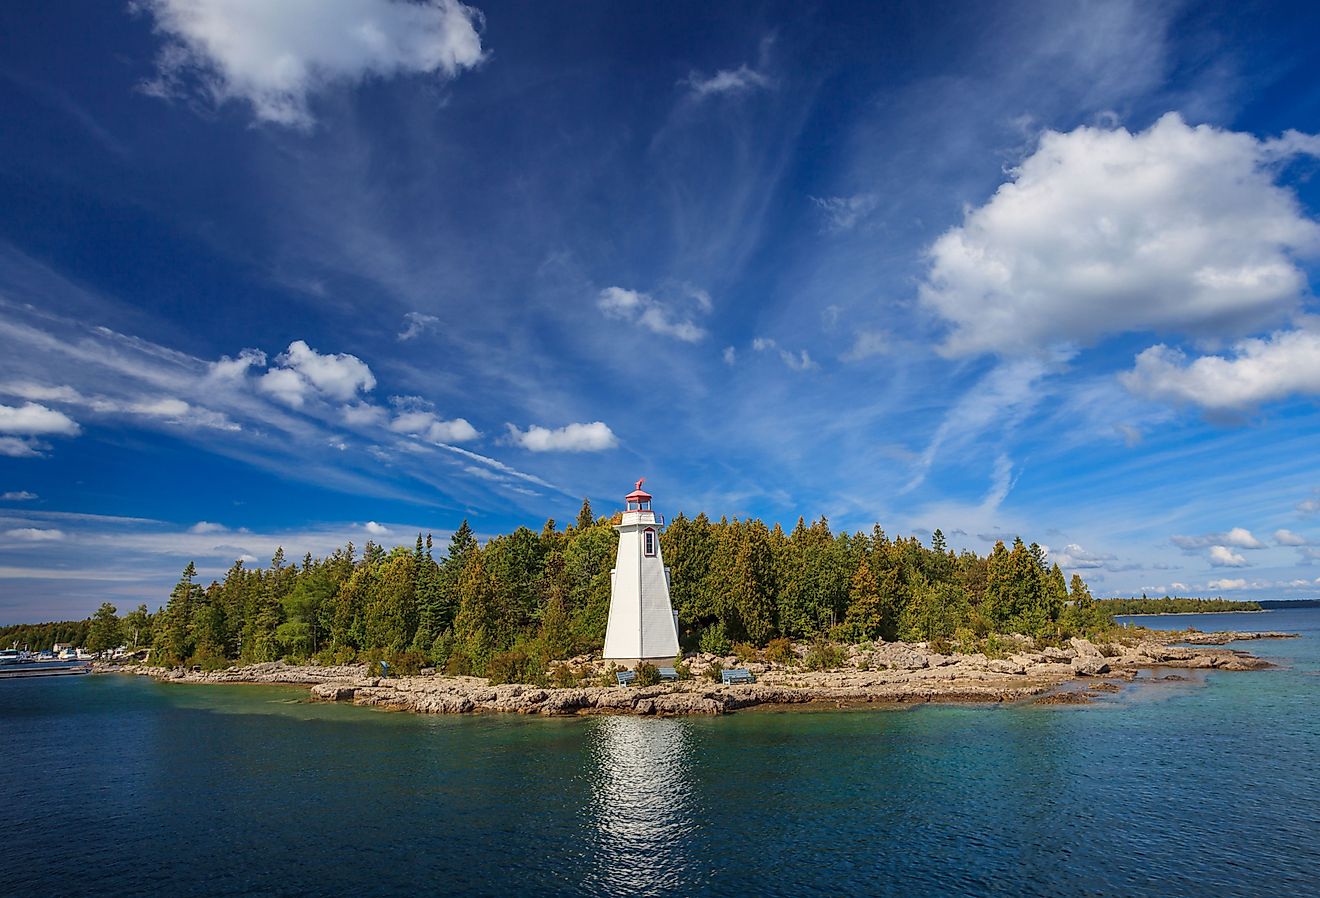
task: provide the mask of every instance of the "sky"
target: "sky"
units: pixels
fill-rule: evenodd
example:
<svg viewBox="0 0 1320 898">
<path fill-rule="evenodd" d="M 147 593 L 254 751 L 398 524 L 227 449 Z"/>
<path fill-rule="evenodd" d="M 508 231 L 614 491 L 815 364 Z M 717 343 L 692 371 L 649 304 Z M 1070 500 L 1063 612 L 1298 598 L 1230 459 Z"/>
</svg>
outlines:
<svg viewBox="0 0 1320 898">
<path fill-rule="evenodd" d="M 375 0 L 145 0 L 93 3 L 0 4 L 0 623 L 85 617 L 102 602 L 159 607 L 188 560 L 207 581 L 234 563 L 325 553 L 347 541 L 409 544 L 423 531 L 443 542 L 465 517 L 481 536 L 573 519 L 584 496 L 608 514 L 642 476 L 660 511 L 794 522 L 826 515 L 834 528 L 931 537 L 980 552 L 1020 534 L 1101 595 L 1221 595 L 1235 599 L 1320 596 L 1320 311 L 1314 295 L 1320 253 L 1320 9 L 1305 3 L 523 3 Z"/>
</svg>

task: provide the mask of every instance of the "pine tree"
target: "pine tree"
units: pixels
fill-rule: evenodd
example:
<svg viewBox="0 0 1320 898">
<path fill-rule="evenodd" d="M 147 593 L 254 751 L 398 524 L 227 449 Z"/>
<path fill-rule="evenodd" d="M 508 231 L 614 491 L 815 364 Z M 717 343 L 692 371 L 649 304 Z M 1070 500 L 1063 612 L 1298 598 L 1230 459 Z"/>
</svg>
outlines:
<svg viewBox="0 0 1320 898">
<path fill-rule="evenodd" d="M 849 639 L 856 641 L 880 637 L 884 626 L 884 612 L 877 582 L 868 563 L 864 559 L 859 565 L 850 582 L 849 595 L 849 602 L 844 622 L 844 631 Z"/>
<path fill-rule="evenodd" d="M 191 617 L 200 589 L 193 581 L 196 575 L 195 564 L 190 561 L 182 572 L 181 578 L 172 591 L 168 602 L 161 616 L 161 625 L 156 627 L 152 656 L 154 662 L 163 665 L 174 665 L 181 664 L 192 655 L 193 647 L 191 640 Z"/>
<path fill-rule="evenodd" d="M 117 615 L 117 608 L 109 602 L 101 603 L 97 611 L 93 616 L 85 644 L 86 651 L 98 653 L 119 647 L 124 641 L 121 623 Z"/>
<path fill-rule="evenodd" d="M 584 498 L 575 523 L 576 529 L 581 530 L 589 528 L 595 523 L 592 507 L 588 498 Z"/>
</svg>

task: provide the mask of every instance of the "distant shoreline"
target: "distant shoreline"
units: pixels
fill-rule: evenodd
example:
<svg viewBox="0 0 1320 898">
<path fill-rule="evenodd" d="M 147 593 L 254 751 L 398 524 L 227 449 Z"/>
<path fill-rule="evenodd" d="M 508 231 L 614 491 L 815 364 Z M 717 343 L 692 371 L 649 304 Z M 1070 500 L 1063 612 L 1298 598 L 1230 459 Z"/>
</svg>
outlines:
<svg viewBox="0 0 1320 898">
<path fill-rule="evenodd" d="M 1236 609 L 1230 609 L 1199 611 L 1171 612 L 1144 612 L 1116 613 L 1113 617 L 1155 617 L 1178 616 L 1231 614 L 1244 614 L 1265 613 L 1274 609 L 1259 608 L 1242 610 Z"/>
</svg>

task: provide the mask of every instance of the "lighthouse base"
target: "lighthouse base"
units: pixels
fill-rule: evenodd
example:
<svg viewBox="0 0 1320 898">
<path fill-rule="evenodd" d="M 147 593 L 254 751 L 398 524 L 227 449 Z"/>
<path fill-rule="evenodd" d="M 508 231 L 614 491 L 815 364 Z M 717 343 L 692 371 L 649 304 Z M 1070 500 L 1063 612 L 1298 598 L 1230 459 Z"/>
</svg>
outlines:
<svg viewBox="0 0 1320 898">
<path fill-rule="evenodd" d="M 663 656 L 665 657 L 635 658 L 614 658 L 606 657 L 602 659 L 607 662 L 611 662 L 617 666 L 628 669 L 635 669 L 640 663 L 647 663 L 657 666 L 671 666 L 675 660 L 675 656 Z"/>
</svg>

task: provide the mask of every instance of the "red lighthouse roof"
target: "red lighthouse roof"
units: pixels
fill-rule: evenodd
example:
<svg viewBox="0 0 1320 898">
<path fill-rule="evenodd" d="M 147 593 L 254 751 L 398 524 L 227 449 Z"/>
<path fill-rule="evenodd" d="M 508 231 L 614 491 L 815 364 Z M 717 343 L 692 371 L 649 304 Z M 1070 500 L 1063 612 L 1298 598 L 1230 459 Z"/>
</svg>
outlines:
<svg viewBox="0 0 1320 898">
<path fill-rule="evenodd" d="M 643 491 L 642 488 L 645 478 L 641 478 L 636 482 L 634 491 L 629 494 L 625 497 L 627 502 L 648 502 L 652 499 L 651 495 Z"/>
</svg>

